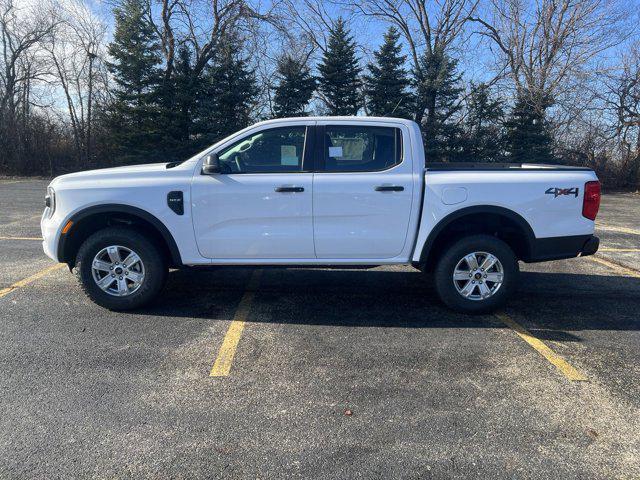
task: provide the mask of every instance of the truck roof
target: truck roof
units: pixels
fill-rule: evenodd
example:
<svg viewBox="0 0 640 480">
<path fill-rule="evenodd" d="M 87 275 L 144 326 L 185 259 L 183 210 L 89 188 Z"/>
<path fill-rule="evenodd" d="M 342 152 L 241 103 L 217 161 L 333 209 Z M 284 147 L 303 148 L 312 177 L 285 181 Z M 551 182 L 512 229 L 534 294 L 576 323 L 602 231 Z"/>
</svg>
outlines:
<svg viewBox="0 0 640 480">
<path fill-rule="evenodd" d="M 304 117 L 291 117 L 274 119 L 262 121 L 251 126 L 273 124 L 290 122 L 295 121 L 313 121 L 360 122 L 364 123 L 387 122 L 400 123 L 409 126 L 417 125 L 414 121 L 401 118 L 391 117 L 358 116 L 357 116 L 308 116 Z"/>
</svg>

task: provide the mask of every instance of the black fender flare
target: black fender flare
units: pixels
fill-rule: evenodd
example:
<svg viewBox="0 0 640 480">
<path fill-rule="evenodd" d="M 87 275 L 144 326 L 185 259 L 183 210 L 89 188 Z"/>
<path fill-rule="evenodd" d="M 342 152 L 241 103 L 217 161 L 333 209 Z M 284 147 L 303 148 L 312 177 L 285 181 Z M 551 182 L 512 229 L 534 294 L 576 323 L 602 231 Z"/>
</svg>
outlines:
<svg viewBox="0 0 640 480">
<path fill-rule="evenodd" d="M 176 242 L 171 233 L 164 224 L 158 218 L 146 211 L 137 207 L 124 204 L 102 204 L 85 208 L 75 213 L 65 221 L 64 226 L 70 221 L 74 222 L 70 231 L 73 232 L 73 227 L 83 220 L 83 219 L 96 214 L 107 213 L 124 213 L 139 217 L 153 226 L 160 234 L 167 246 L 171 257 L 171 264 L 174 266 L 182 266 L 181 256 Z M 69 261 L 65 258 L 65 249 L 68 243 L 68 236 L 65 234 L 61 234 L 58 243 L 57 251 L 59 256 L 62 261 Z"/>
<path fill-rule="evenodd" d="M 534 248 L 536 237 L 530 225 L 521 215 L 514 211 L 503 207 L 488 205 L 473 206 L 467 207 L 455 211 L 446 216 L 438 222 L 429 234 L 422 248 L 420 259 L 420 263 L 426 262 L 432 247 L 439 235 L 453 222 L 465 216 L 472 214 L 481 214 L 486 213 L 505 217 L 514 222 L 521 230 L 525 235 L 527 246 L 526 258 L 522 259 L 526 261 L 530 258 Z"/>
</svg>

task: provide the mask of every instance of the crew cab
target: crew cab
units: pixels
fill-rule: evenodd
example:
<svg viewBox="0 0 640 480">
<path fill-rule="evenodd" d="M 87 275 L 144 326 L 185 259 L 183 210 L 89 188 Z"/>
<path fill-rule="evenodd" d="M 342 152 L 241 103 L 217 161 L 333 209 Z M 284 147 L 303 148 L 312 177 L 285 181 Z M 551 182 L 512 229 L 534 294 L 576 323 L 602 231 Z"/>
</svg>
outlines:
<svg viewBox="0 0 640 480">
<path fill-rule="evenodd" d="M 421 131 L 416 123 L 404 119 L 365 117 L 308 117 L 263 121 L 236 133 L 185 161 L 109 168 L 63 175 L 54 179 L 48 188 L 41 224 L 45 254 L 75 271 L 82 289 L 95 303 L 115 311 L 139 307 L 152 300 L 163 288 L 169 268 L 224 265 L 358 267 L 406 264 L 433 275 L 438 295 L 447 306 L 462 312 L 486 312 L 498 308 L 516 288 L 520 262 L 537 262 L 595 254 L 599 243 L 593 229 L 600 202 L 600 184 L 594 172 L 588 168 L 525 164 L 470 164 L 426 163 Z"/>
</svg>

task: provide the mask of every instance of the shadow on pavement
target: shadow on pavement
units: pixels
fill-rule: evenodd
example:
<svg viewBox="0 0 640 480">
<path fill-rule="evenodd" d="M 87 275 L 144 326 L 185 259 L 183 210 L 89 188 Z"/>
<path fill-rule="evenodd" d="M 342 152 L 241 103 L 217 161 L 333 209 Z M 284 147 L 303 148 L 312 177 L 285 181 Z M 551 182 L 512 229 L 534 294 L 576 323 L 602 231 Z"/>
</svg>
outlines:
<svg viewBox="0 0 640 480">
<path fill-rule="evenodd" d="M 472 316 L 455 313 L 442 306 L 438 300 L 429 277 L 418 272 L 379 270 L 265 269 L 251 310 L 250 321 L 308 325 L 328 325 L 358 327 L 421 328 L 504 328 L 504 324 L 492 315 Z M 504 310 L 541 339 L 564 341 L 580 341 L 579 337 L 567 332 L 585 330 L 640 330 L 640 280 L 628 277 L 554 273 L 522 272 L 520 282 L 520 289 L 508 303 Z M 221 311 L 233 313 L 247 285 L 252 268 L 222 268 L 214 270 L 183 270 L 172 272 L 162 297 L 153 306 L 133 312 L 146 315 L 211 319 L 231 319 L 219 316 Z"/>
</svg>

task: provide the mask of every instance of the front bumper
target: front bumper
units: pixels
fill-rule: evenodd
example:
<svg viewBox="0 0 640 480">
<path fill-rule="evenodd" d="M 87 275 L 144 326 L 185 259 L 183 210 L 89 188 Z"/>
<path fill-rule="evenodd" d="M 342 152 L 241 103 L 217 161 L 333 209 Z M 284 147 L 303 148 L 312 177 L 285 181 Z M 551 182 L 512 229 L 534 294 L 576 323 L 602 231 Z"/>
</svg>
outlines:
<svg viewBox="0 0 640 480">
<path fill-rule="evenodd" d="M 41 218 L 40 226 L 43 240 L 42 245 L 44 253 L 50 258 L 58 263 L 57 250 L 58 238 L 60 227 L 60 223 L 55 215 L 49 219 L 48 212 L 46 209 Z"/>
<path fill-rule="evenodd" d="M 538 262 L 571 258 L 592 255 L 597 252 L 599 245 L 599 238 L 593 235 L 579 235 L 575 236 L 556 237 L 535 239 L 533 243 L 530 258 L 526 261 L 531 262 Z"/>
</svg>

